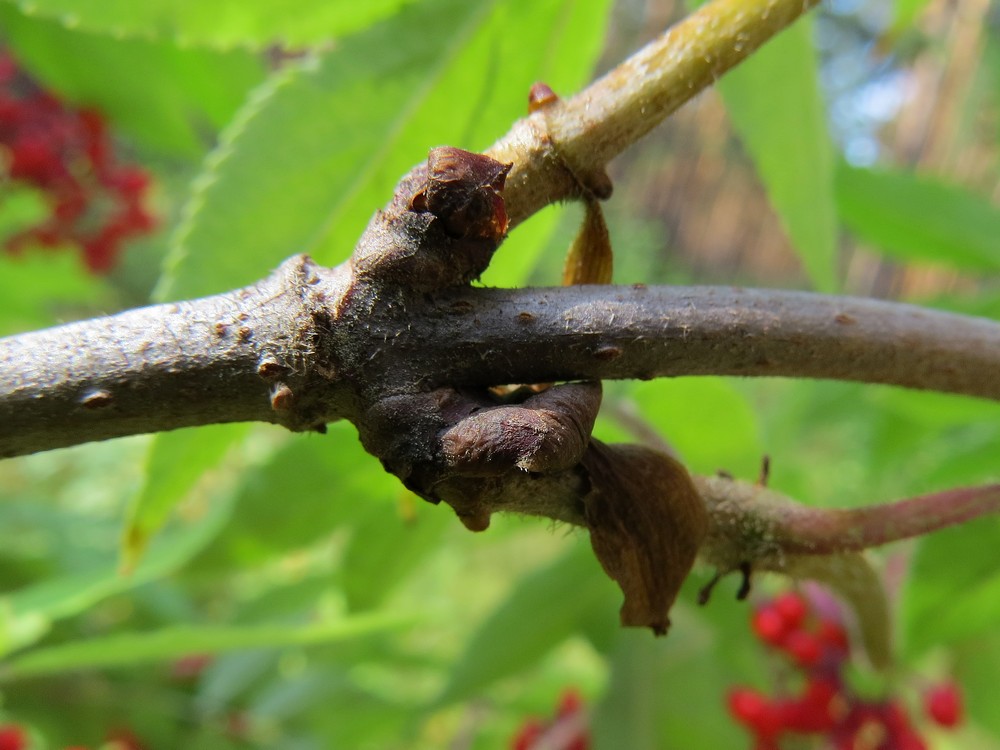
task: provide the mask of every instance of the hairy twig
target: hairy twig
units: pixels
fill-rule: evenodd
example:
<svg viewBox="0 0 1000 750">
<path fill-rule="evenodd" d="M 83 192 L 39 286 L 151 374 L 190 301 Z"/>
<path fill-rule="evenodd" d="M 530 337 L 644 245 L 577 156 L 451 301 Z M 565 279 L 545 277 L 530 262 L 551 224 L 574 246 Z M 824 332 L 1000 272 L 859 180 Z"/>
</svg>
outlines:
<svg viewBox="0 0 1000 750">
<path fill-rule="evenodd" d="M 757 569 L 784 571 L 790 557 L 835 555 L 859 551 L 932 532 L 1000 512 L 1000 484 L 953 489 L 888 503 L 850 509 L 817 508 L 804 505 L 759 484 L 719 477 L 694 477 L 695 486 L 709 510 L 712 523 L 701 554 L 706 561 L 724 571 L 735 570 L 747 561 Z"/>
<path fill-rule="evenodd" d="M 583 192 L 606 198 L 612 188 L 603 172 L 608 162 L 655 127 L 658 123 L 711 84 L 814 5 L 819 0 L 717 0 L 702 7 L 575 96 L 549 105 L 519 122 L 486 153 L 499 161 L 513 164 L 505 195 L 512 228 L 551 202 L 579 196 Z"/>
</svg>

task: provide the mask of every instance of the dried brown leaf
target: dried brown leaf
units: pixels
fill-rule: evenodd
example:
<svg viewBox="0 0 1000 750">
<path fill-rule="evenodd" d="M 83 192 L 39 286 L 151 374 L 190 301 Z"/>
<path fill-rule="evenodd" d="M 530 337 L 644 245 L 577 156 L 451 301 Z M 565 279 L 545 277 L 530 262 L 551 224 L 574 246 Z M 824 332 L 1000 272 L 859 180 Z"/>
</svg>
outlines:
<svg viewBox="0 0 1000 750">
<path fill-rule="evenodd" d="M 708 528 L 708 513 L 684 466 L 669 456 L 645 447 L 630 445 L 605 445 L 593 439 L 582 462 L 593 488 L 584 500 L 586 521 L 590 531 L 592 547 L 603 568 L 620 586 L 625 596 L 620 614 L 622 625 L 650 627 L 656 635 L 665 635 L 670 623 L 668 613 L 694 561 Z"/>
</svg>

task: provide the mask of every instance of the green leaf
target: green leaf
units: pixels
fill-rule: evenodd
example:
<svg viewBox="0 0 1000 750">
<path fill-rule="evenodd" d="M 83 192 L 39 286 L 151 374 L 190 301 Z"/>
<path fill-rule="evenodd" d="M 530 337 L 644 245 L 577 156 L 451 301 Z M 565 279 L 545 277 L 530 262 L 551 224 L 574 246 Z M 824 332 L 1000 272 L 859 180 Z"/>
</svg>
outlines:
<svg viewBox="0 0 1000 750">
<path fill-rule="evenodd" d="M 205 550 L 196 563 L 201 568 L 258 565 L 268 559 L 305 547 L 327 537 L 343 526 L 354 524 L 372 512 L 371 505 L 391 505 L 401 491 L 398 481 L 384 471 L 378 461 L 364 452 L 351 425 L 342 422 L 329 425 L 328 435 L 292 435 L 264 462 L 245 473 L 236 499 L 238 511 L 210 548 Z"/>
<path fill-rule="evenodd" d="M 917 18 L 923 11 L 928 4 L 930 0 L 895 0 L 894 16 L 892 25 L 893 31 L 897 33 L 913 25 Z"/>
<path fill-rule="evenodd" d="M 580 632 L 580 624 L 593 618 L 599 610 L 617 608 L 621 597 L 610 580 L 602 573 L 587 541 L 582 538 L 574 541 L 568 552 L 553 563 L 526 576 L 519 582 L 511 595 L 478 627 L 452 670 L 449 681 L 438 700 L 438 705 L 471 698 L 495 681 L 514 675 L 535 665 L 545 655 L 568 638 Z"/>
<path fill-rule="evenodd" d="M 93 569 L 46 580 L 0 598 L 0 656 L 42 638 L 55 621 L 81 613 L 108 597 L 163 577 L 178 569 L 213 539 L 230 515 L 233 505 L 231 492 L 214 498 L 203 516 L 162 535 L 151 547 L 149 552 L 130 575 L 122 575 L 113 559 Z"/>
<path fill-rule="evenodd" d="M 371 149 L 348 189 L 337 201 L 313 252 L 325 264 L 340 261 L 353 246 L 368 222 L 373 208 L 386 204 L 400 175 L 425 158 L 429 148 L 444 144 L 476 151 L 484 149 L 506 132 L 514 121 L 527 113 L 527 95 L 532 83 L 542 79 L 561 95 L 571 95 L 587 80 L 603 45 L 606 19 L 611 4 L 606 0 L 579 3 L 568 0 L 495 0 L 491 3 L 466 3 L 478 9 L 475 15 L 463 8 L 461 17 L 452 12 L 448 27 L 454 30 L 421 88 L 396 103 L 379 149 Z M 537 253 L 543 245 L 538 242 L 520 253 L 525 268 L 532 264 L 531 251 Z M 468 19 L 463 28 L 457 28 L 457 18 Z"/>
<path fill-rule="evenodd" d="M 122 565 L 124 570 L 131 570 L 145 550 L 153 536 L 164 526 L 174 509 L 188 494 L 205 472 L 219 463 L 234 443 L 244 437 L 249 430 L 249 424 L 221 424 L 181 430 L 155 435 L 150 442 L 147 453 L 144 485 L 133 498 L 127 511 L 122 540 Z"/>
<path fill-rule="evenodd" d="M 689 748 L 720 748 L 741 747 L 745 736 L 734 722 L 719 720 L 728 670 L 719 661 L 710 629 L 688 627 L 688 611 L 675 608 L 671 616 L 675 621 L 668 638 L 652 639 L 648 632 L 622 631 L 610 661 L 611 673 L 609 684 L 603 699 L 596 708 L 592 723 L 594 747 L 625 748 L 632 750 L 657 750 L 668 747 Z"/>
<path fill-rule="evenodd" d="M 153 148 L 188 155 L 200 154 L 207 145 L 204 138 L 229 120 L 249 89 L 262 78 L 262 62 L 249 52 L 237 50 L 226 52 L 180 47 L 168 43 L 139 39 L 126 39 L 69 28 L 64 22 L 26 16 L 11 2 L 0 2 L 0 25 L 4 30 L 4 39 L 28 70 L 65 98 L 77 104 L 97 107 L 121 128 Z"/>
<path fill-rule="evenodd" d="M 109 291 L 106 282 L 88 273 L 76 252 L 52 252 L 48 249 L 26 252 L 13 256 L 0 252 L 0 336 L 53 325 L 70 317 L 77 317 L 74 313 L 81 308 L 97 304 Z"/>
<path fill-rule="evenodd" d="M 445 144 L 481 150 L 525 112 L 527 92 L 532 82 L 550 73 L 562 77 L 551 81 L 570 92 L 596 55 L 601 35 L 602 2 L 585 15 L 571 2 L 532 3 L 527 0 L 496 0 L 484 3 L 442 0 L 407 8 L 388 21 L 342 42 L 330 52 L 289 68 L 260 88 L 221 139 L 189 204 L 160 288 L 160 297 L 178 296 L 178 284 L 204 295 L 254 281 L 293 252 L 309 252 L 321 263 L 334 264 L 349 255 L 374 210 L 388 202 L 397 179 L 425 157 L 430 147 Z M 560 57 L 564 52 L 578 66 L 572 83 Z"/>
<path fill-rule="evenodd" d="M 0 680 L 20 679 L 87 669 L 121 668 L 145 663 L 166 661 L 194 653 L 213 653 L 258 648 L 275 648 L 326 644 L 364 637 L 413 624 L 415 617 L 377 613 L 352 617 L 327 623 L 298 626 L 271 625 L 246 627 L 176 626 L 149 633 L 124 633 L 41 648 L 12 658 L 0 667 Z"/>
<path fill-rule="evenodd" d="M 34 188 L 22 187 L 15 187 L 7 183 L 0 195 L 0 236 L 5 238 L 38 223 L 48 216 L 49 210 L 43 198 L 42 192 Z"/>
<path fill-rule="evenodd" d="M 298 0 L 292 12 L 285 0 L 145 0 L 138 2 L 131 0 L 5 0 L 28 15 L 55 20 L 77 29 L 108 34 L 115 37 L 129 36 L 172 41 L 184 46 L 203 45 L 222 47 L 245 45 L 261 48 L 277 42 L 290 48 L 327 41 L 337 36 L 360 29 L 393 12 L 408 0 L 369 0 L 353 3 L 324 0 Z"/>
<path fill-rule="evenodd" d="M 966 706 L 970 720 L 966 725 L 981 726 L 996 735 L 1000 735 L 1000 715 L 995 698 L 996 675 L 1000 673 L 1000 636 L 993 632 L 968 640 L 957 645 L 952 654 L 953 666 L 949 664 L 966 700 Z"/>
<path fill-rule="evenodd" d="M 528 221 L 518 226 L 506 240 L 494 257 L 480 281 L 485 286 L 512 288 L 527 283 L 536 267 L 543 251 L 550 249 L 553 238 L 559 234 L 561 220 L 566 208 L 565 206 L 553 205 L 543 209 Z M 564 253 L 569 246 L 569 242 L 561 249 Z"/>
<path fill-rule="evenodd" d="M 634 405 L 639 418 L 649 423 L 677 452 L 680 458 L 691 471 L 710 474 L 722 469 L 741 477 L 757 477 L 763 452 L 754 412 L 744 396 L 730 383 L 721 378 L 694 377 L 665 379 L 652 382 L 634 384 L 629 390 L 630 400 Z"/>
<path fill-rule="evenodd" d="M 811 281 L 819 291 L 832 292 L 838 288 L 837 253 L 837 229 L 835 216 L 833 151 L 829 140 L 817 73 L 817 57 L 812 42 L 812 22 L 806 17 L 780 34 L 725 77 L 718 84 L 734 126 L 744 143 Z"/>
<path fill-rule="evenodd" d="M 995 632 L 1000 626 L 1000 573 L 997 569 L 997 550 L 1000 546 L 1000 519 L 989 517 L 936 533 L 922 539 L 914 557 L 903 599 L 902 616 L 905 650 L 913 658 L 933 647 Z"/>
<path fill-rule="evenodd" d="M 411 496 L 408 501 L 417 504 L 410 519 L 402 519 L 399 507 L 383 503 L 370 505 L 368 512 L 356 527 L 342 561 L 343 579 L 342 586 L 352 611 L 368 610 L 380 605 L 394 586 L 416 571 L 423 560 L 438 548 L 445 530 L 453 525 L 454 519 L 447 513 Z"/>
<path fill-rule="evenodd" d="M 837 172 L 837 203 L 842 219 L 860 239 L 875 244 L 881 252 L 893 258 L 905 261 L 922 261 L 978 271 L 997 271 L 1000 264 L 1000 211 L 981 195 L 937 180 L 901 171 L 862 169 L 841 164 Z"/>
</svg>

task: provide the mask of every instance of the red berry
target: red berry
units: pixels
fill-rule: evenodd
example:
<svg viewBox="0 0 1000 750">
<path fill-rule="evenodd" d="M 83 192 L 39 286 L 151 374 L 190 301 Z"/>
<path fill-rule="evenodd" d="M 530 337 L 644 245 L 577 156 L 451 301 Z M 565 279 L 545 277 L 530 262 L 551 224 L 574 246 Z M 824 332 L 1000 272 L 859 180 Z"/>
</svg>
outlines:
<svg viewBox="0 0 1000 750">
<path fill-rule="evenodd" d="M 544 734 L 545 728 L 544 724 L 536 719 L 528 719 L 522 725 L 511 741 L 511 750 L 530 750 L 539 738 Z"/>
<path fill-rule="evenodd" d="M 45 138 L 37 135 L 20 135 L 11 145 L 11 156 L 9 166 L 9 173 L 12 178 L 45 184 L 60 171 L 61 167 L 59 157 Z"/>
<path fill-rule="evenodd" d="M 120 238 L 109 232 L 103 232 L 97 236 L 86 240 L 82 243 L 85 265 L 93 272 L 100 273 L 109 271 L 114 265 L 120 250 Z"/>
<path fill-rule="evenodd" d="M 839 692 L 837 686 L 829 680 L 817 678 L 809 681 L 805 693 L 798 699 L 784 702 L 781 707 L 783 721 L 786 728 L 799 732 L 825 732 L 833 729 L 837 723 L 833 702 Z"/>
<path fill-rule="evenodd" d="M 901 736 L 912 732 L 913 728 L 905 708 L 899 702 L 891 701 L 884 706 L 882 713 L 882 718 L 886 727 L 892 735 L 897 735 Z"/>
<path fill-rule="evenodd" d="M 123 167 L 106 177 L 104 181 L 107 186 L 125 196 L 140 196 L 148 188 L 150 180 L 148 175 L 144 170 L 134 167 Z"/>
<path fill-rule="evenodd" d="M 128 726 L 109 732 L 107 738 L 108 750 L 144 750 L 144 745 L 137 735 Z"/>
<path fill-rule="evenodd" d="M 770 606 L 765 606 L 755 612 L 752 617 L 752 629 L 760 640 L 771 645 L 780 645 L 784 640 L 788 632 L 786 621 L 778 611 Z"/>
<path fill-rule="evenodd" d="M 125 211 L 118 219 L 122 226 L 128 229 L 130 234 L 138 234 L 145 233 L 153 229 L 156 224 L 155 218 L 150 214 L 139 204 L 130 202 Z"/>
<path fill-rule="evenodd" d="M 956 683 L 949 682 L 933 687 L 927 691 L 924 697 L 924 705 L 927 715 L 936 723 L 944 727 L 954 727 L 962 722 L 964 711 L 960 688 Z"/>
<path fill-rule="evenodd" d="M 202 673 L 213 661 L 213 655 L 205 653 L 194 653 L 179 658 L 171 664 L 171 677 L 178 679 L 193 679 L 199 677 Z"/>
<path fill-rule="evenodd" d="M 79 186 L 73 184 L 60 192 L 53 208 L 53 214 L 58 221 L 66 224 L 70 224 L 83 215 L 87 207 L 87 197 Z"/>
<path fill-rule="evenodd" d="M 822 646 L 820 640 L 813 634 L 800 630 L 789 633 L 782 646 L 790 656 L 802 667 L 813 667 L 819 662 L 822 655 Z"/>
<path fill-rule="evenodd" d="M 581 710 L 583 703 L 581 696 L 575 689 L 568 689 L 563 692 L 556 710 L 556 718 L 565 718 L 576 714 Z"/>
<path fill-rule="evenodd" d="M 785 592 L 776 598 L 771 605 L 775 611 L 777 611 L 784 621 L 788 630 L 793 630 L 799 628 L 802 624 L 808 612 L 808 608 L 802 597 L 793 592 Z"/>
<path fill-rule="evenodd" d="M 0 750 L 22 750 L 27 747 L 27 739 L 21 726 L 14 724 L 0 725 Z"/>
<path fill-rule="evenodd" d="M 3 92 L 0 92 L 0 126 L 8 128 L 12 128 L 17 126 L 23 117 L 24 113 L 24 108 L 20 101 L 14 98 L 7 97 Z"/>
<path fill-rule="evenodd" d="M 743 688 L 738 688 L 730 692 L 728 701 L 730 713 L 735 719 L 749 728 L 761 739 L 767 739 L 775 737 L 783 728 L 781 712 L 779 707 L 769 702 L 767 698 L 755 691 Z"/>
<path fill-rule="evenodd" d="M 9 82 L 13 80 L 17 73 L 17 65 L 13 58 L 8 53 L 0 51 L 0 84 Z"/>
<path fill-rule="evenodd" d="M 836 621 L 824 619 L 820 621 L 817 636 L 825 645 L 845 654 L 849 651 L 849 641 L 846 631 L 842 625 Z"/>
</svg>

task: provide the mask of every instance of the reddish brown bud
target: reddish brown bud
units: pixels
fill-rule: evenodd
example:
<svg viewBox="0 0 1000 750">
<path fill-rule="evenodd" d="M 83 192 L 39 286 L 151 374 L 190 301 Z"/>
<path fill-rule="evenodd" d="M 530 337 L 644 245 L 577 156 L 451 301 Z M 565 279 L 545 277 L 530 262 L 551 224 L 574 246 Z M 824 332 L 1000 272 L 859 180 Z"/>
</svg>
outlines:
<svg viewBox="0 0 1000 750">
<path fill-rule="evenodd" d="M 529 91 L 528 102 L 528 109 L 529 113 L 533 113 L 558 101 L 559 97 L 548 84 L 541 82 L 536 82 L 531 87 Z"/>
<path fill-rule="evenodd" d="M 498 241 L 506 234 L 508 219 L 501 194 L 511 164 L 504 164 L 486 156 L 451 147 L 439 147 L 431 150 L 428 157 L 428 175 L 426 185 L 413 196 L 410 202 L 410 209 L 419 212 L 428 212 L 441 219 L 448 234 L 455 238 L 482 237 Z"/>
</svg>

